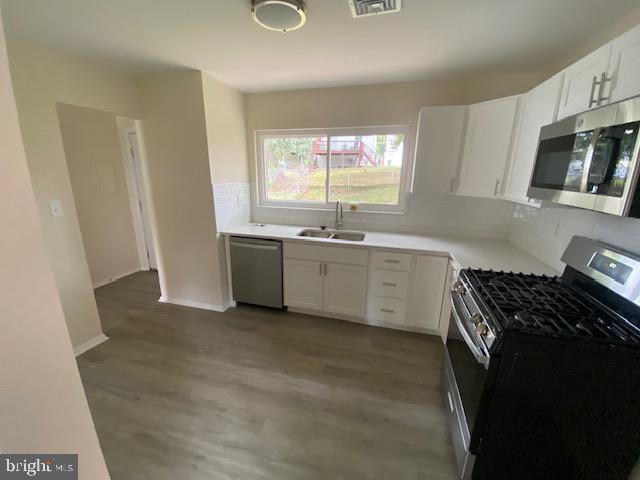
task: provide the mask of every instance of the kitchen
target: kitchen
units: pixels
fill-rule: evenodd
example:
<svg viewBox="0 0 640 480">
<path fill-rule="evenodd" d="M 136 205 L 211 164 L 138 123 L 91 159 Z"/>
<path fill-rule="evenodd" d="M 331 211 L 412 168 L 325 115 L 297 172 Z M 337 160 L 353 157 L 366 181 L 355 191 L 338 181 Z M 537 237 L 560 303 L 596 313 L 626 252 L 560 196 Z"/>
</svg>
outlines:
<svg viewBox="0 0 640 480">
<path fill-rule="evenodd" d="M 482 6 L 440 6 L 418 1 L 316 0 L 189 1 L 181 7 L 165 2 L 149 5 L 62 0 L 58 6 L 1 0 L 10 68 L 24 145 L 46 249 L 73 354 L 89 408 L 85 419 L 92 441 L 61 440 L 53 427 L 37 441 L 0 445 L 4 452 L 52 450 L 88 457 L 80 478 L 415 478 L 493 480 L 639 478 L 640 437 L 640 187 L 640 10 L 631 0 L 620 0 L 611 8 L 590 0 L 515 6 L 496 0 Z M 94 280 L 88 268 L 106 258 L 107 214 L 134 263 Z M 89 125 L 91 117 L 112 129 L 108 152 L 95 146 L 108 129 Z M 136 151 L 120 137 L 134 134 Z M 118 193 L 121 210 L 107 210 Z M 48 418 L 70 419 L 64 408 Z M 27 403 L 6 407 L 8 412 L 29 407 Z"/>
</svg>

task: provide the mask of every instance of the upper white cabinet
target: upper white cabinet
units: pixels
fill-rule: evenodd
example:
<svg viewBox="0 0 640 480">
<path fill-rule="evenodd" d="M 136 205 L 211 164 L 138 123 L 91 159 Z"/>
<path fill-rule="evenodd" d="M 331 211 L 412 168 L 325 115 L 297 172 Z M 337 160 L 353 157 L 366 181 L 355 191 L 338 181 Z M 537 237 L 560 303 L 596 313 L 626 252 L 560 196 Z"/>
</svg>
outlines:
<svg viewBox="0 0 640 480">
<path fill-rule="evenodd" d="M 599 99 L 602 94 L 600 81 L 607 75 L 612 46 L 608 44 L 580 60 L 566 69 L 564 86 L 558 113 L 558 117 L 562 118 L 579 113 L 598 106 L 602 104 Z"/>
<path fill-rule="evenodd" d="M 419 114 L 417 137 L 414 186 L 414 192 L 427 191 L 445 193 L 453 191 L 455 186 L 455 179 L 462 146 L 464 124 L 467 110 L 466 106 L 449 106 L 445 107 L 422 107 Z"/>
<path fill-rule="evenodd" d="M 519 103 L 519 96 L 513 96 L 471 105 L 469 109 L 464 149 L 460 171 L 460 175 L 456 192 L 464 195 L 492 197 L 501 195 L 503 190 L 503 181 L 506 167 L 511 148 L 514 126 Z"/>
<path fill-rule="evenodd" d="M 613 102 L 625 99 L 640 94 L 640 24 L 613 41 L 607 77 L 611 79 L 609 83 L 609 88 L 603 88 L 604 96 Z"/>
<path fill-rule="evenodd" d="M 560 73 L 539 85 L 524 95 L 521 100 L 519 119 L 517 123 L 517 133 L 510 163 L 508 178 L 505 190 L 505 198 L 522 203 L 529 203 L 527 192 L 534 163 L 541 127 L 555 122 L 557 114 L 558 102 L 562 89 L 564 74 Z"/>
</svg>

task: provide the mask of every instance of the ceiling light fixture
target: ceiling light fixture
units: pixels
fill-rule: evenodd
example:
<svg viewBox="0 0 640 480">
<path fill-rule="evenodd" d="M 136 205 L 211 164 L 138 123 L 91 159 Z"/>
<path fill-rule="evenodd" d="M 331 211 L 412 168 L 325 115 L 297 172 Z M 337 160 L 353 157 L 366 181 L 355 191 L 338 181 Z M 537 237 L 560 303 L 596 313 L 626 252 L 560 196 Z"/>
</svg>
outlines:
<svg viewBox="0 0 640 480">
<path fill-rule="evenodd" d="M 296 30 L 302 27 L 306 21 L 306 8 L 303 0 L 252 0 L 252 16 L 256 22 L 267 29 L 275 31 L 286 32 Z"/>
</svg>

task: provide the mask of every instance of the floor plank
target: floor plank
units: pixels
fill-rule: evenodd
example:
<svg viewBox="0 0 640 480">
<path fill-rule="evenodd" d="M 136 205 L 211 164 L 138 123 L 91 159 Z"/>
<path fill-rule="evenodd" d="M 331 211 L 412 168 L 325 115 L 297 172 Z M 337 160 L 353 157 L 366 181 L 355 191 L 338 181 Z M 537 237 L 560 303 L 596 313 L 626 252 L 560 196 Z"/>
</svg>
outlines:
<svg viewBox="0 0 640 480">
<path fill-rule="evenodd" d="M 79 367 L 106 461 L 114 480 L 289 479 L 408 479 L 455 480 L 455 466 L 446 421 L 440 381 L 441 349 L 438 338 L 305 315 L 244 307 L 219 313 L 159 303 L 158 279 L 155 273 L 141 272 L 95 290 L 104 329 L 110 340 L 77 358 Z"/>
</svg>

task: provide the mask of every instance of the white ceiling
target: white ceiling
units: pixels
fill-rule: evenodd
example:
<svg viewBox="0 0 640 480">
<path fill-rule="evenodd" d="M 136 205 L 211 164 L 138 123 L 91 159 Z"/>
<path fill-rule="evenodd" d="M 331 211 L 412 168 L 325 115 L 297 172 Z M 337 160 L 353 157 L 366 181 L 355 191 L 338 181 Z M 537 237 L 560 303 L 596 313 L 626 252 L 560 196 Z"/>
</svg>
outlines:
<svg viewBox="0 0 640 480">
<path fill-rule="evenodd" d="M 256 91 L 372 83 L 450 77 L 482 71 L 514 72 L 534 70 L 557 60 L 638 6 L 638 0 L 405 0 L 401 13 L 352 19 L 347 0 L 307 0 L 308 22 L 301 30 L 285 34 L 265 30 L 254 23 L 250 15 L 250 0 L 0 0 L 9 39 L 25 38 L 137 73 L 160 67 L 178 65 L 203 70 L 243 91 Z"/>
</svg>

